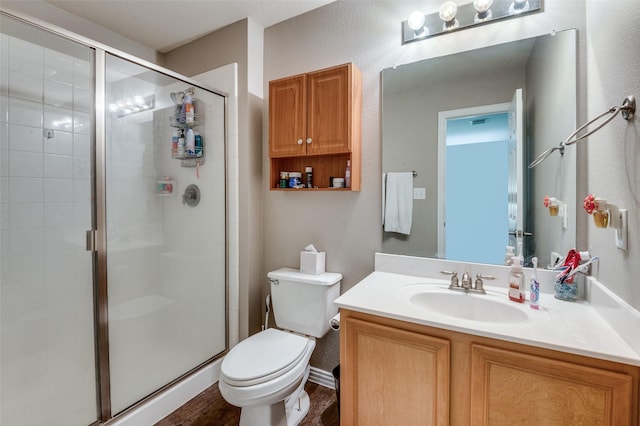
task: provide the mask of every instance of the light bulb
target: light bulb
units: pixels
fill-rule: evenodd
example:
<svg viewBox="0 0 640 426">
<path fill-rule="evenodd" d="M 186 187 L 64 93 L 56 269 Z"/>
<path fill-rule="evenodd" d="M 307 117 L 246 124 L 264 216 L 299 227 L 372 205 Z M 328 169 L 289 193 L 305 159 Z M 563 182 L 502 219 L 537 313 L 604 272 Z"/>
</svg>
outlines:
<svg viewBox="0 0 640 426">
<path fill-rule="evenodd" d="M 457 5 L 452 1 L 447 1 L 441 5 L 439 11 L 439 15 L 440 19 L 447 23 L 452 21 L 455 19 L 457 12 Z"/>
<path fill-rule="evenodd" d="M 527 11 L 529 11 L 530 7 L 528 0 L 514 0 L 509 7 L 509 14 L 516 14 L 521 13 Z"/>
<path fill-rule="evenodd" d="M 419 11 L 413 11 L 415 12 L 411 13 L 408 19 L 408 27 L 415 31 L 422 29 L 424 25 L 425 21 L 425 17 L 423 13 Z"/>
<path fill-rule="evenodd" d="M 137 105 L 141 105 L 145 104 L 145 101 L 143 97 L 139 95 L 135 95 L 137 96 L 134 96 L 133 100 Z"/>
<path fill-rule="evenodd" d="M 472 3 L 474 7 L 477 12 L 474 18 L 474 22 L 477 23 L 484 22 L 492 19 L 492 12 L 490 8 L 494 0 L 476 0 Z"/>
</svg>

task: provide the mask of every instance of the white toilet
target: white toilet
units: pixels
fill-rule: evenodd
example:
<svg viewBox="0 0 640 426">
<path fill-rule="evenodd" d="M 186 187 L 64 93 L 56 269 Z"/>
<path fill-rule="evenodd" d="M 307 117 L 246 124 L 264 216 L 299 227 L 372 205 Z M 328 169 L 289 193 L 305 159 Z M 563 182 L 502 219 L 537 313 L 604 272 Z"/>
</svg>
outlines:
<svg viewBox="0 0 640 426">
<path fill-rule="evenodd" d="M 339 297 L 342 275 L 338 273 L 325 273 L 317 275 L 304 274 L 287 267 L 268 273 L 271 287 L 271 297 L 275 322 L 280 329 L 266 329 L 238 343 L 223 359 L 219 384 L 220 391 L 225 400 L 231 404 L 242 408 L 240 426 L 297 426 L 308 412 L 310 403 L 308 394 L 303 389 L 309 374 L 309 361 L 315 346 L 315 338 L 320 338 L 328 332 L 330 320 L 338 312 L 333 300 Z"/>
</svg>

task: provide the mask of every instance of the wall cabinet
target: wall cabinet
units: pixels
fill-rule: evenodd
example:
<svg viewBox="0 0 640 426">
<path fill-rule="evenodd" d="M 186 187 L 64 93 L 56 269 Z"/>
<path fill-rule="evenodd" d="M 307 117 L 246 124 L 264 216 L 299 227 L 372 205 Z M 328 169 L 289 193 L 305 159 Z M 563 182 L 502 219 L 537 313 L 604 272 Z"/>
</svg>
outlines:
<svg viewBox="0 0 640 426">
<path fill-rule="evenodd" d="M 269 131 L 270 189 L 279 189 L 280 172 L 304 172 L 306 166 L 313 167 L 313 185 L 319 189 L 326 189 L 329 185 L 329 177 L 344 177 L 348 160 L 351 166 L 351 190 L 360 190 L 361 124 L 362 86 L 360 72 L 354 64 L 347 64 L 269 82 Z"/>
<path fill-rule="evenodd" d="M 586 357 L 404 322 L 342 309 L 340 338 L 341 386 L 341 425 L 395 424 L 412 425 L 540 425 L 622 425 L 639 426 L 639 389 L 640 367 Z"/>
</svg>

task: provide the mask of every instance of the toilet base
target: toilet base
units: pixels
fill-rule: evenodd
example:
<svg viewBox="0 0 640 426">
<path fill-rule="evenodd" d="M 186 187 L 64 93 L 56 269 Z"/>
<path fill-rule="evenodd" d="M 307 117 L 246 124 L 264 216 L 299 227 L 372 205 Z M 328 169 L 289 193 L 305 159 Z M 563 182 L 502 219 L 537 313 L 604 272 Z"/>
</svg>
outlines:
<svg viewBox="0 0 640 426">
<path fill-rule="evenodd" d="M 244 407 L 242 408 L 239 426 L 260 426 L 264 425 L 275 426 L 297 426 L 308 413 L 310 406 L 310 398 L 306 391 L 303 390 L 298 398 L 286 407 L 284 400 L 274 404 L 264 406 Z"/>
</svg>

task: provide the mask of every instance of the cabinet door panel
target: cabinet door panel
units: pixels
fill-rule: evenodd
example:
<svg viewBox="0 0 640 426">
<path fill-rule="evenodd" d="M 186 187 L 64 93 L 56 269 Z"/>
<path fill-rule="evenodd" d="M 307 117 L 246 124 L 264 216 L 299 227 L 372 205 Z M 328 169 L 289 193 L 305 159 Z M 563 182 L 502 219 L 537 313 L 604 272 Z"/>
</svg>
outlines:
<svg viewBox="0 0 640 426">
<path fill-rule="evenodd" d="M 349 110 L 351 97 L 350 76 L 350 66 L 342 66 L 308 74 L 308 94 L 307 135 L 312 139 L 312 143 L 307 145 L 307 155 L 314 155 L 343 153 L 350 152 L 350 126 L 348 122 L 350 118 Z"/>
<path fill-rule="evenodd" d="M 270 157 L 284 157 L 305 155 L 306 149 L 306 132 L 305 128 L 306 110 L 306 75 L 300 75 L 289 78 L 270 82 L 269 89 L 269 137 Z M 300 139 L 303 144 L 297 144 Z"/>
<path fill-rule="evenodd" d="M 471 416 L 471 425 L 539 425 L 632 425 L 632 377 L 627 374 L 499 349 L 478 345 L 472 345 Z"/>
<path fill-rule="evenodd" d="M 446 340 L 347 317 L 342 330 L 345 334 L 347 356 L 341 371 L 341 402 L 346 409 L 341 412 L 341 424 L 356 425 L 447 425 L 449 421 L 449 393 L 450 343 Z"/>
</svg>

